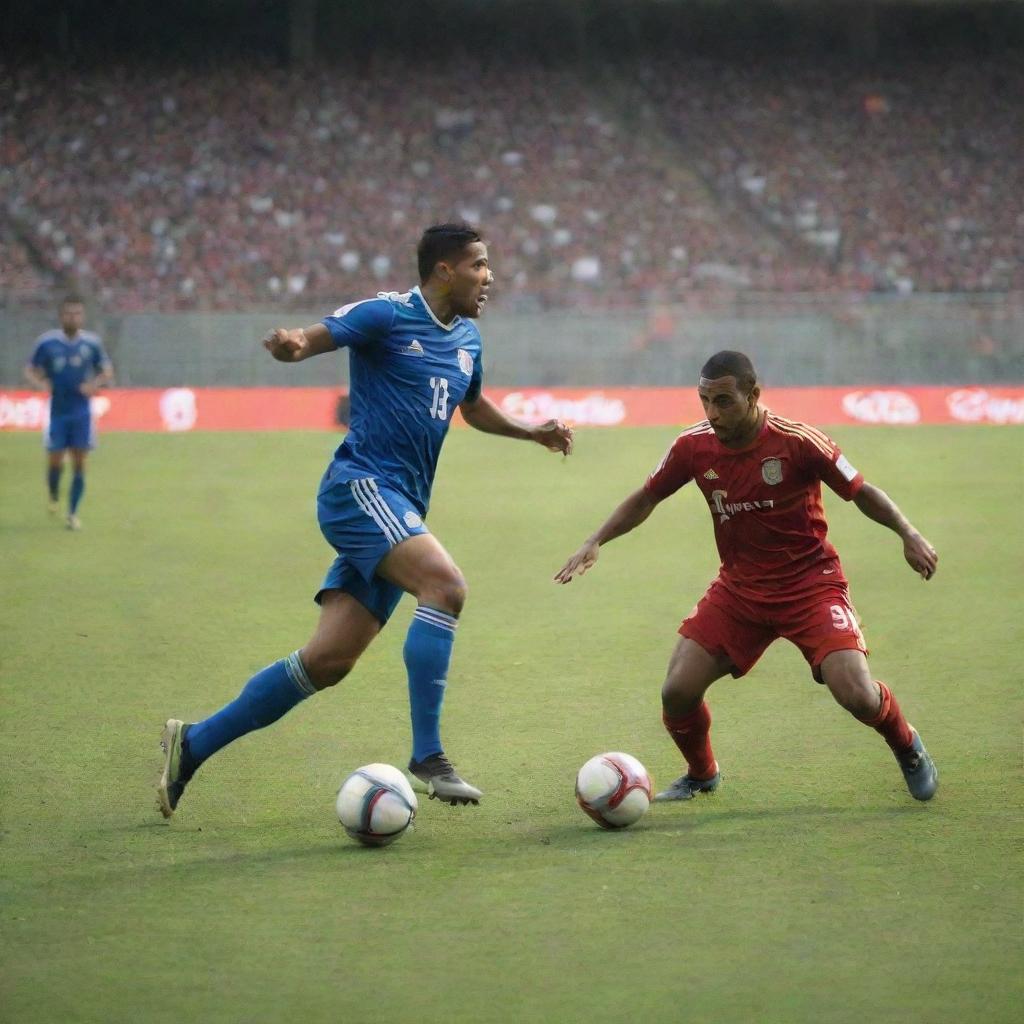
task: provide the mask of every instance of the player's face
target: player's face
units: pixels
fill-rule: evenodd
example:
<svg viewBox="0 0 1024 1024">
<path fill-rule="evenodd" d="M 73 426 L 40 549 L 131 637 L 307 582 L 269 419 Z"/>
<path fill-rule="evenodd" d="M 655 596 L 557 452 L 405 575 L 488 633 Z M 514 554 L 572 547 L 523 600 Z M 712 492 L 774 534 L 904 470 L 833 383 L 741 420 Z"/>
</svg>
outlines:
<svg viewBox="0 0 1024 1024">
<path fill-rule="evenodd" d="M 494 278 L 489 266 L 487 247 L 483 242 L 473 242 L 466 246 L 458 258 L 447 266 L 451 274 L 450 297 L 455 314 L 471 318 L 475 318 L 480 316 L 487 301 L 488 290 Z"/>
<path fill-rule="evenodd" d="M 698 387 L 698 392 L 708 420 L 719 440 L 726 444 L 743 444 L 750 440 L 758 421 L 758 406 L 759 388 L 753 388 L 749 394 L 742 393 L 734 376 L 731 375 L 711 380 L 702 377 Z"/>
<path fill-rule="evenodd" d="M 80 303 L 67 303 L 61 306 L 60 315 L 62 328 L 67 335 L 72 336 L 83 327 L 85 315 L 84 306 Z"/>
</svg>

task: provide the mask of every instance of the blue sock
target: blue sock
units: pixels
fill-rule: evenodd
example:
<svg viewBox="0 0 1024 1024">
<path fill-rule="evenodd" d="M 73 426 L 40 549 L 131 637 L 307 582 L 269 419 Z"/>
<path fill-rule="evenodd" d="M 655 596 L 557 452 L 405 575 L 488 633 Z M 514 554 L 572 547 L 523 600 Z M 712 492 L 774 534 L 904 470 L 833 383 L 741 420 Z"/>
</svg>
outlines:
<svg viewBox="0 0 1024 1024">
<path fill-rule="evenodd" d="M 243 735 L 271 724 L 300 702 L 316 692 L 308 677 L 297 652 L 263 669 L 251 678 L 235 700 L 208 718 L 188 728 L 185 745 L 193 769 L 222 748 Z"/>
<path fill-rule="evenodd" d="M 85 489 L 85 481 L 84 474 L 80 472 L 75 472 L 72 481 L 69 498 L 69 510 L 70 514 L 74 515 Z"/>
<path fill-rule="evenodd" d="M 60 479 L 62 474 L 62 466 L 53 467 L 48 465 L 47 480 L 50 498 L 53 501 L 58 500 Z"/>
<path fill-rule="evenodd" d="M 413 759 L 420 762 L 429 755 L 443 751 L 440 739 L 440 718 L 457 621 L 457 617 L 421 604 L 416 610 L 408 631 L 403 653 L 408 675 L 409 694 L 413 737 Z"/>
</svg>

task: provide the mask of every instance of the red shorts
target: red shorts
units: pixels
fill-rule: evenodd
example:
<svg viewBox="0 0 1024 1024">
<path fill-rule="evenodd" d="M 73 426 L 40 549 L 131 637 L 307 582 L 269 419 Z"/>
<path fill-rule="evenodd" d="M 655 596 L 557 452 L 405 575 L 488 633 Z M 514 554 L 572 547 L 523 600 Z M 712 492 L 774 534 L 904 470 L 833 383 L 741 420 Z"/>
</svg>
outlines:
<svg viewBox="0 0 1024 1024">
<path fill-rule="evenodd" d="M 845 581 L 833 581 L 804 592 L 791 602 L 769 603 L 738 595 L 716 579 L 678 630 L 681 635 L 695 641 L 711 654 L 727 656 L 734 666 L 732 675 L 738 678 L 748 673 L 772 641 L 781 636 L 797 646 L 811 667 L 814 678 L 820 682 L 820 664 L 831 652 L 850 649 L 868 653 Z"/>
</svg>

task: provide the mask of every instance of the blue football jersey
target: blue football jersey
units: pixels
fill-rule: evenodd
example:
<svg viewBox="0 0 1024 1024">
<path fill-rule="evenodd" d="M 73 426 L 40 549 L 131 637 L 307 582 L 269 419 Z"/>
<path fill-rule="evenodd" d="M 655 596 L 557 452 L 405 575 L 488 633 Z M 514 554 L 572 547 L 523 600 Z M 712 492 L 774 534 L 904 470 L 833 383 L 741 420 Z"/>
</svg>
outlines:
<svg viewBox="0 0 1024 1024">
<path fill-rule="evenodd" d="M 406 293 L 380 293 L 378 297 L 345 306 L 323 320 L 337 346 L 349 348 L 350 374 L 350 425 L 348 434 L 335 453 L 327 478 L 344 481 L 379 476 L 401 492 L 425 517 L 440 451 L 456 407 L 463 401 L 478 398 L 482 384 L 481 338 L 473 321 L 458 316 L 447 326 L 436 318 L 417 287 Z"/>
<path fill-rule="evenodd" d="M 51 417 L 88 411 L 90 399 L 81 393 L 80 387 L 108 365 L 108 360 L 98 336 L 90 332 L 80 332 L 70 340 L 59 328 L 45 333 L 38 338 L 29 361 L 31 366 L 40 370 L 52 383 Z"/>
</svg>

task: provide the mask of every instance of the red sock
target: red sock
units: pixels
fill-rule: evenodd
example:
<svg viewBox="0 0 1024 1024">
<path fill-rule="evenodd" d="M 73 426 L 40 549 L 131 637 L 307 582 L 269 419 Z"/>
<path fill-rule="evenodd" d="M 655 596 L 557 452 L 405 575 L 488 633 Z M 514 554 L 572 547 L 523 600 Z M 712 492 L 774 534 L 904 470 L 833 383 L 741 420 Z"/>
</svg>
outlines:
<svg viewBox="0 0 1024 1024">
<path fill-rule="evenodd" d="M 703 701 L 698 708 L 684 716 L 672 717 L 663 712 L 663 722 L 669 734 L 683 755 L 688 765 L 688 773 L 693 779 L 704 780 L 711 778 L 718 770 L 709 739 L 711 716 L 707 703 Z"/>
<path fill-rule="evenodd" d="M 863 720 L 865 724 L 875 729 L 885 740 L 894 752 L 906 751 L 912 745 L 913 737 L 911 728 L 904 717 L 896 699 L 884 682 L 876 681 L 880 691 L 881 705 L 878 715 L 870 720 Z"/>
</svg>

